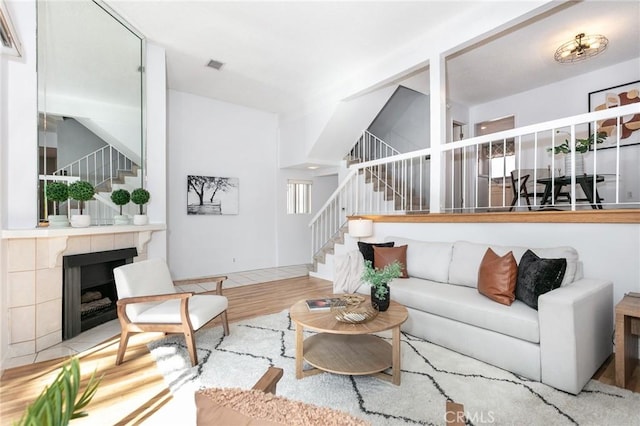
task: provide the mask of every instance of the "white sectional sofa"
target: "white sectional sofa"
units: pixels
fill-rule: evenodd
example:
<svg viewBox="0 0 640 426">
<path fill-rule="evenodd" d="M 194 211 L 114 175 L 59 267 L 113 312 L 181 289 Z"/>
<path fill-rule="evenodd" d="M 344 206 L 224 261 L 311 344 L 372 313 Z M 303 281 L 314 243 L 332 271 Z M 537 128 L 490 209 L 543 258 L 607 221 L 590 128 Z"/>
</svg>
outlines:
<svg viewBox="0 0 640 426">
<path fill-rule="evenodd" d="M 426 242 L 397 237 L 387 237 L 384 241 L 395 241 L 395 246 L 408 245 L 406 265 L 410 278 L 396 279 L 390 283 L 391 298 L 407 307 L 410 316 L 401 329 L 406 332 L 533 380 L 540 381 L 553 387 L 574 394 L 578 394 L 612 351 L 613 313 L 613 285 L 610 281 L 584 278 L 576 250 L 569 247 L 547 248 L 530 248 L 541 258 L 567 258 L 567 266 L 561 287 L 538 297 L 538 312 L 517 299 L 509 306 L 498 303 L 480 294 L 476 287 L 479 265 L 489 246 L 500 256 L 512 251 L 518 264 L 527 248 L 502 246 L 464 242 Z M 364 283 L 357 291 L 368 294 L 371 289 Z"/>
</svg>

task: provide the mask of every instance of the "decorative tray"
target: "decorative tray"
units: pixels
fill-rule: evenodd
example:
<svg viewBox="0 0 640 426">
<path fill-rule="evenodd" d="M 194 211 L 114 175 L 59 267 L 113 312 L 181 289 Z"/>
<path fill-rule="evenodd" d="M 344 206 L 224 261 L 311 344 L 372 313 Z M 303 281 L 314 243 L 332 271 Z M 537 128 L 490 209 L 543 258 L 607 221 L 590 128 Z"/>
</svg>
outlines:
<svg viewBox="0 0 640 426">
<path fill-rule="evenodd" d="M 337 320 L 341 322 L 354 324 L 367 322 L 373 319 L 378 315 L 378 311 L 369 304 L 362 303 L 366 300 L 363 296 L 355 295 L 346 295 L 341 297 L 341 301 L 331 306 L 331 311 Z"/>
</svg>

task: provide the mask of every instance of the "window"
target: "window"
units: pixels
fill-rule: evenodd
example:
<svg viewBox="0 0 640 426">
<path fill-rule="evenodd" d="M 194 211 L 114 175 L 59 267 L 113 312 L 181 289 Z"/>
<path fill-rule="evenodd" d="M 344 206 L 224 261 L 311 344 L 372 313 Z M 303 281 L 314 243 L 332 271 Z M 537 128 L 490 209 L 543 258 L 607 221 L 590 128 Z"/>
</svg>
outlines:
<svg viewBox="0 0 640 426">
<path fill-rule="evenodd" d="M 496 157 L 491 158 L 490 169 L 490 175 L 491 179 L 502 178 L 510 175 L 510 172 L 516 168 L 515 154 Z"/>
<path fill-rule="evenodd" d="M 292 180 L 288 180 L 287 195 L 287 214 L 310 214 L 311 208 L 311 181 L 301 180 Z"/>
</svg>

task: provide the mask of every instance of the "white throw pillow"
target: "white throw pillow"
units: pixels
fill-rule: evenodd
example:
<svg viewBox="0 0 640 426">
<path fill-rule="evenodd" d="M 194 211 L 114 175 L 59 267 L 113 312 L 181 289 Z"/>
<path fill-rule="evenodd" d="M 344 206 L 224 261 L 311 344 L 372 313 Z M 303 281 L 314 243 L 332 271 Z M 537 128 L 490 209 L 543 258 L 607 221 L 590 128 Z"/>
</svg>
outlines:
<svg viewBox="0 0 640 426">
<path fill-rule="evenodd" d="M 449 265 L 451 258 L 453 247 L 453 243 L 439 242 L 428 242 L 409 239 L 398 237 L 386 237 L 385 242 L 394 241 L 396 247 L 407 244 L 406 267 L 409 276 L 419 278 L 445 283 L 447 282 L 449 273 Z"/>
</svg>

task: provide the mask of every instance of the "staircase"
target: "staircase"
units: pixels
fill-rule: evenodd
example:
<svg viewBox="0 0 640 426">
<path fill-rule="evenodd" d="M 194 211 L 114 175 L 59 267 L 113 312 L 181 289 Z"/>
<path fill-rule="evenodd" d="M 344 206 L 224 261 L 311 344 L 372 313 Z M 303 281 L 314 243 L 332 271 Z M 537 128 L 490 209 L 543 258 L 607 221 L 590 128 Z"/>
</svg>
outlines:
<svg viewBox="0 0 640 426">
<path fill-rule="evenodd" d="M 106 225 L 112 223 L 114 214 L 119 214 L 121 208 L 112 202 L 110 197 L 112 192 L 117 189 L 126 189 L 130 192 L 141 185 L 141 168 L 124 154 L 110 145 L 106 145 L 72 163 L 60 168 L 53 173 L 54 176 L 60 176 L 73 177 L 77 180 L 89 181 L 95 188 L 94 200 L 85 203 L 85 213 L 91 215 L 92 225 Z M 76 203 L 70 200 L 60 205 L 62 211 L 69 209 L 71 214 L 75 214 L 79 209 Z M 132 215 L 138 213 L 138 206 L 128 203 L 122 210 L 123 214 Z"/>
<path fill-rule="evenodd" d="M 375 164 L 376 160 L 397 156 L 399 152 L 366 130 L 345 157 L 345 164 L 351 171 L 312 220 L 310 224 L 312 235 L 312 256 L 313 262 L 311 275 L 323 278 L 332 278 L 333 255 L 343 251 L 345 244 L 356 246 L 347 235 L 347 216 L 371 213 L 404 214 L 410 211 L 423 210 L 425 207 L 423 195 L 413 189 L 413 176 L 415 169 L 405 160 L 394 161 L 386 164 Z"/>
</svg>

